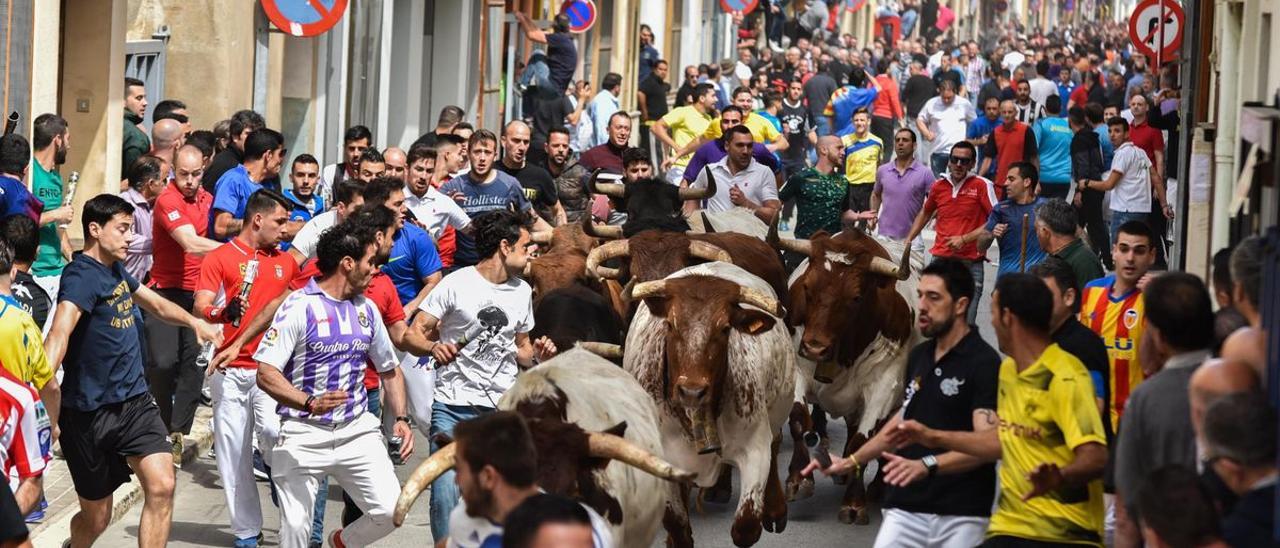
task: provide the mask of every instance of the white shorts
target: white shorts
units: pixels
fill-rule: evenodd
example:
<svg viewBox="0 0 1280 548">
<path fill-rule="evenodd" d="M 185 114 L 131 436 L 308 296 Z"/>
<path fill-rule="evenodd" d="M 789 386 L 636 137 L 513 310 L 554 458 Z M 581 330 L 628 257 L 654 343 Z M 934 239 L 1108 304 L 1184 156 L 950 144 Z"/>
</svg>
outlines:
<svg viewBox="0 0 1280 548">
<path fill-rule="evenodd" d="M 913 547 L 928 548 L 972 548 L 982 542 L 989 523 L 989 517 L 955 516 L 909 512 L 897 509 L 889 508 L 883 511 L 883 519 L 874 544 L 875 548 L 909 548 Z"/>
</svg>

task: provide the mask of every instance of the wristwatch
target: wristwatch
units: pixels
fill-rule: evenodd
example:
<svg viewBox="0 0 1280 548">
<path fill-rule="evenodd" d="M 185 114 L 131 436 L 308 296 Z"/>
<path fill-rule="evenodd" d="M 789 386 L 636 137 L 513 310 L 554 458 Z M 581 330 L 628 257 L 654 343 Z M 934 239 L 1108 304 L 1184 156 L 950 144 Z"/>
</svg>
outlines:
<svg viewBox="0 0 1280 548">
<path fill-rule="evenodd" d="M 926 455 L 920 460 L 925 466 L 928 472 L 928 475 L 931 477 L 935 475 L 938 469 L 938 463 L 937 459 L 935 455 Z"/>
<path fill-rule="evenodd" d="M 410 416 L 395 416 L 395 422 L 403 422 L 411 426 L 412 426 L 412 422 Z"/>
</svg>

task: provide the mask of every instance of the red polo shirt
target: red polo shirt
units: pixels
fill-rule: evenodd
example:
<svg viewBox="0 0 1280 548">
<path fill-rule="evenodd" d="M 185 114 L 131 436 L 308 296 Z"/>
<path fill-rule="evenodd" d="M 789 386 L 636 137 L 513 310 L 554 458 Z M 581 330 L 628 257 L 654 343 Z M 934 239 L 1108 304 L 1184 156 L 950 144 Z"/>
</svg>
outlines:
<svg viewBox="0 0 1280 548">
<path fill-rule="evenodd" d="M 996 177 L 993 182 L 996 187 L 997 199 L 1003 198 L 1007 172 L 1013 163 L 1030 160 L 1038 156 L 1037 144 L 1035 140 L 1035 135 L 1030 126 L 1022 122 L 1015 121 L 1011 128 L 1008 124 L 1001 124 L 994 129 L 985 147 L 984 156 L 994 158 L 997 165 Z"/>
<path fill-rule="evenodd" d="M 936 209 L 935 243 L 930 253 L 935 256 L 967 260 L 978 260 L 984 255 L 978 251 L 976 241 L 969 242 L 958 251 L 952 250 L 946 243 L 949 237 L 963 235 L 985 225 L 996 201 L 993 184 L 987 179 L 975 175 L 971 175 L 958 186 L 952 184 L 949 178 L 945 177 L 936 181 L 930 190 L 924 205 L 926 209 L 932 208 Z"/>
<path fill-rule="evenodd" d="M 258 271 L 248 294 L 248 306 L 243 315 L 244 320 L 238 327 L 229 322 L 223 323 L 224 339 L 223 349 L 248 325 L 248 320 L 254 317 L 273 300 L 288 289 L 289 284 L 295 277 L 298 267 L 296 262 L 291 255 L 276 248 L 266 251 L 253 249 L 238 236 L 205 256 L 196 290 L 214 293 L 217 305 L 222 306 L 240 294 L 248 262 L 254 259 L 258 260 Z M 252 358 L 262 337 L 261 332 L 242 347 L 239 355 L 227 367 L 256 368 L 258 363 Z"/>
<path fill-rule="evenodd" d="M 1151 126 L 1145 121 L 1140 124 L 1132 124 L 1130 128 L 1130 139 L 1136 146 L 1144 151 L 1152 165 L 1156 165 L 1156 159 L 1155 155 L 1156 151 L 1163 151 L 1165 147 L 1163 136 L 1160 130 Z"/>
<path fill-rule="evenodd" d="M 189 200 L 184 197 L 176 184 L 168 184 L 156 200 L 153 213 L 153 246 L 154 260 L 151 272 L 151 287 L 158 289 L 182 289 L 193 292 L 199 279 L 202 257 L 187 253 L 174 239 L 171 233 L 180 227 L 190 225 L 198 236 L 208 237 L 209 213 L 214 197 L 202 188 L 198 189 L 195 197 Z"/>
</svg>

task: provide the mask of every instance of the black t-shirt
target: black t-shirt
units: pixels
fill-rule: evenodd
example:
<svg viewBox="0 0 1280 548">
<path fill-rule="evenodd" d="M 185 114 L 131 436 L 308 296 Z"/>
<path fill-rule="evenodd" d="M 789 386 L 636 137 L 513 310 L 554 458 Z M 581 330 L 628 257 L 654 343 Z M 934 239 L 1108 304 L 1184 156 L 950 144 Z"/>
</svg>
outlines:
<svg viewBox="0 0 1280 548">
<path fill-rule="evenodd" d="M 548 223 L 554 222 L 553 207 L 559 200 L 555 182 L 547 170 L 541 167 L 527 163 L 522 168 L 510 168 L 500 160 L 497 165 L 499 170 L 510 175 L 520 183 L 524 191 L 525 197 Z"/>
<path fill-rule="evenodd" d="M 958 93 L 962 86 L 962 78 L 960 74 L 953 69 L 940 69 L 934 74 L 933 80 L 935 85 L 938 90 L 941 90 L 942 82 L 949 80 L 953 82 L 954 88 Z"/>
<path fill-rule="evenodd" d="M 569 98 L 564 93 L 534 87 L 531 94 L 534 107 L 532 111 L 532 121 L 530 151 L 542 151 L 552 128 L 566 126 L 565 118 L 574 111 L 573 106 Z"/>
<path fill-rule="evenodd" d="M 215 192 L 215 186 L 219 178 L 227 171 L 234 168 L 242 163 L 242 157 L 240 152 L 234 146 L 231 146 L 216 154 L 213 158 L 208 169 L 205 172 L 202 178 L 202 187 L 211 194 Z"/>
<path fill-rule="evenodd" d="M 928 100 L 936 95 L 936 87 L 933 79 L 922 74 L 918 74 L 910 77 L 906 82 L 902 95 L 908 117 L 912 119 L 915 119 L 923 106 Z"/>
<path fill-rule="evenodd" d="M 577 51 L 573 40 L 568 34 L 556 33 L 547 33 L 546 37 L 547 41 L 547 63 L 550 74 L 549 76 L 553 89 L 563 94 L 571 83 L 577 62 Z"/>
<path fill-rule="evenodd" d="M 660 118 L 668 112 L 668 106 L 666 102 L 666 97 L 670 88 L 669 84 L 652 74 L 640 83 L 638 91 L 645 93 L 647 111 L 649 116 L 648 120 L 652 121 Z"/>
<path fill-rule="evenodd" d="M 1000 355 L 981 338 L 976 328 L 972 330 L 938 362 L 934 361 L 936 341 L 931 339 L 913 348 L 908 357 L 903 416 L 905 420 L 915 420 L 933 429 L 956 431 L 973 431 L 973 412 L 978 409 L 996 410 Z M 994 498 L 996 487 L 994 464 L 985 464 L 968 472 L 935 476 L 918 481 L 906 487 L 886 487 L 885 506 L 910 512 L 960 516 L 989 516 Z M 896 454 L 909 459 L 918 459 L 930 454 L 940 454 L 945 451 L 926 448 L 920 445 L 910 445 L 900 449 Z"/>
<path fill-rule="evenodd" d="M 11 287 L 12 296 L 18 301 L 24 311 L 31 315 L 37 326 L 43 327 L 51 308 L 51 298 L 45 290 L 37 284 L 29 272 L 18 270 L 12 280 Z"/>
<path fill-rule="evenodd" d="M 1080 360 L 1089 372 L 1094 384 L 1095 396 L 1106 402 L 1110 402 L 1110 364 L 1105 344 L 1100 336 L 1082 324 L 1072 315 L 1053 335 L 1053 342 L 1065 351 Z M 1116 446 L 1115 433 L 1109 420 L 1103 420 L 1104 433 L 1110 455 L 1104 470 L 1104 486 L 1109 494 L 1114 492 L 1114 453 Z"/>
<path fill-rule="evenodd" d="M 812 124 L 810 114 L 807 108 L 802 104 L 791 106 L 784 100 L 778 116 L 789 145 L 788 149 L 781 153 L 782 160 L 792 162 L 803 161 L 806 155 L 807 135 Z"/>
<path fill-rule="evenodd" d="M 803 91 L 810 114 L 813 119 L 820 117 L 833 94 L 839 86 L 830 74 L 820 72 L 815 74 L 803 85 Z"/>
<path fill-rule="evenodd" d="M 4 488 L 0 494 L 0 543 L 21 543 L 29 538 L 29 532 L 12 491 Z"/>
<path fill-rule="evenodd" d="M 686 106 L 693 97 L 696 86 L 687 81 L 677 90 L 677 92 L 673 109 L 682 106 Z"/>
</svg>

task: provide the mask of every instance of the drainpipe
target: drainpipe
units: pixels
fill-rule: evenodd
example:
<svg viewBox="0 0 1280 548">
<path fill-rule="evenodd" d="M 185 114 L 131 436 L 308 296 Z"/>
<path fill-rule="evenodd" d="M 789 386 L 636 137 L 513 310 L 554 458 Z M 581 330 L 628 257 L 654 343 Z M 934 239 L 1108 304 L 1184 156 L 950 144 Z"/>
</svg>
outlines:
<svg viewBox="0 0 1280 548">
<path fill-rule="evenodd" d="M 1229 245 L 1229 227 L 1230 215 L 1228 208 L 1233 194 L 1237 171 L 1235 166 L 1240 105 L 1238 88 L 1239 72 L 1239 52 L 1242 21 L 1240 16 L 1230 6 L 1230 2 L 1217 0 L 1215 19 L 1218 25 L 1217 39 L 1217 105 L 1216 109 L 1217 133 L 1214 149 L 1214 183 L 1211 228 L 1211 249 L 1219 249 Z"/>
</svg>

